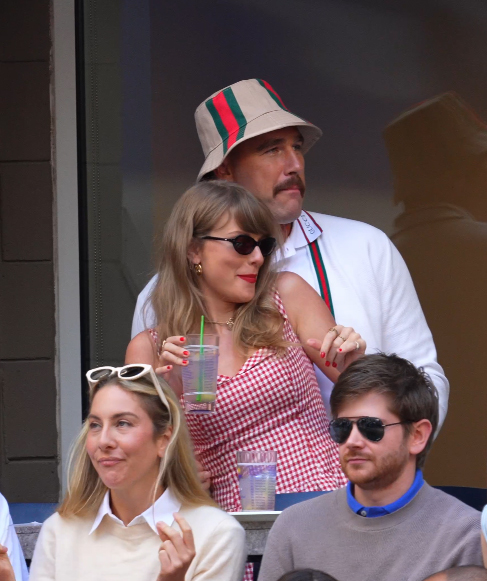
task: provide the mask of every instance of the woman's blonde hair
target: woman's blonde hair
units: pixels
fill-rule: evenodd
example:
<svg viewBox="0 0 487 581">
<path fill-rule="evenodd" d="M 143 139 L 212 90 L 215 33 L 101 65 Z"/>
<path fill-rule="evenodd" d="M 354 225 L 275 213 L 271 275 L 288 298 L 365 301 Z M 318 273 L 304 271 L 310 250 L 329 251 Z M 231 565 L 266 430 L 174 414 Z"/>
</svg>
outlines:
<svg viewBox="0 0 487 581">
<path fill-rule="evenodd" d="M 164 489 L 170 487 L 172 494 L 184 505 L 197 506 L 206 505 L 217 506 L 203 489 L 197 473 L 190 437 L 183 413 L 172 390 L 163 379 L 159 382 L 169 404 L 169 410 L 162 402 L 149 376 L 145 376 L 135 380 L 113 378 L 94 385 L 90 390 L 90 407 L 96 394 L 106 386 L 115 385 L 137 396 L 140 404 L 152 420 L 155 438 L 165 433 L 168 429 L 172 428 L 170 439 L 161 462 L 157 480 L 154 484 L 153 503 L 160 486 Z M 90 422 L 89 417 L 84 423 L 79 435 L 72 448 L 68 467 L 69 477 L 68 491 L 58 511 L 62 517 L 86 515 L 97 511 L 107 490 L 92 463 L 86 450 L 86 442 Z"/>
<path fill-rule="evenodd" d="M 159 251 L 158 279 L 149 299 L 156 315 L 159 338 L 198 332 L 201 316 L 209 319 L 203 296 L 198 285 L 198 277 L 188 255 L 189 250 L 205 243 L 201 238 L 210 234 L 222 217 L 233 218 L 243 231 L 264 237 L 271 236 L 279 240 L 281 236 L 280 230 L 267 206 L 238 184 L 225 181 L 213 180 L 198 183 L 185 192 L 174 207 L 164 230 Z M 271 266 L 272 256 L 266 256 L 258 274 L 255 295 L 251 301 L 238 306 L 235 313 L 234 337 L 235 345 L 245 352 L 250 348 L 275 347 L 281 352 L 288 344 L 282 337 L 283 321 L 276 306 L 272 293 L 277 275 Z"/>
</svg>

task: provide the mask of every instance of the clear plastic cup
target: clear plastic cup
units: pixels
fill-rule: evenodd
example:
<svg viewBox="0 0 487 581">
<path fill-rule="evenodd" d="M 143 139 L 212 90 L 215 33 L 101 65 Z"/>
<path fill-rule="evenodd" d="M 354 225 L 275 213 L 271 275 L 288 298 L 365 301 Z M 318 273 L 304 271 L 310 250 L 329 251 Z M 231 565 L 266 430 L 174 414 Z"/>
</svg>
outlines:
<svg viewBox="0 0 487 581">
<path fill-rule="evenodd" d="M 185 348 L 190 354 L 188 358 L 188 365 L 182 367 L 182 377 L 185 408 L 186 412 L 202 414 L 211 413 L 215 410 L 217 386 L 219 343 L 219 335 L 204 334 L 203 345 L 200 346 L 200 334 L 187 334 Z"/>
<path fill-rule="evenodd" d="M 276 471 L 277 457 L 277 452 L 273 451 L 237 451 L 237 466 L 239 485 L 240 498 L 243 511 L 273 511 L 275 506 Z"/>
</svg>

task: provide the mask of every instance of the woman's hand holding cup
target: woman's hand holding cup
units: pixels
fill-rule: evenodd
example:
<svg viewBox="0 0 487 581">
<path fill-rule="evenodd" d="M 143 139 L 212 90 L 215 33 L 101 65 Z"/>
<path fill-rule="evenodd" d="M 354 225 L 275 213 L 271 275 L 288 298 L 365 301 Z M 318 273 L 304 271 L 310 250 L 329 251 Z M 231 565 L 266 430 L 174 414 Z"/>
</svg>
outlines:
<svg viewBox="0 0 487 581">
<path fill-rule="evenodd" d="M 184 581 L 185 575 L 196 554 L 192 530 L 186 520 L 177 513 L 174 513 L 174 517 L 181 530 L 181 534 L 177 531 L 163 522 L 158 522 L 156 525 L 162 544 L 159 550 L 159 557 L 161 568 L 157 581 Z"/>
<path fill-rule="evenodd" d="M 160 366 L 155 369 L 156 373 L 164 378 L 171 386 L 179 396 L 182 391 L 181 373 L 180 372 L 181 367 L 187 365 L 190 352 L 185 348 L 186 340 L 185 336 L 171 336 L 163 342 L 161 352 L 159 358 Z"/>
<path fill-rule="evenodd" d="M 161 352 L 159 357 L 160 361 L 163 365 L 157 368 L 156 372 L 161 375 L 167 373 L 173 369 L 173 366 L 182 366 L 187 365 L 190 352 L 185 348 L 186 338 L 183 336 L 172 336 L 163 341 Z"/>
</svg>

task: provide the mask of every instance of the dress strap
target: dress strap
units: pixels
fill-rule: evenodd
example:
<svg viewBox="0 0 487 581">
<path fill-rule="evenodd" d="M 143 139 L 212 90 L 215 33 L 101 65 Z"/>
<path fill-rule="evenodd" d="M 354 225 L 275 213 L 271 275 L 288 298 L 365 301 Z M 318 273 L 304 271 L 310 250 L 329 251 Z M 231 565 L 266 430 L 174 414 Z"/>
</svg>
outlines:
<svg viewBox="0 0 487 581">
<path fill-rule="evenodd" d="M 286 341 L 293 343 L 300 344 L 299 338 L 296 334 L 290 322 L 283 303 L 278 291 L 274 289 L 273 297 L 278 310 L 284 321 L 283 335 Z"/>
<path fill-rule="evenodd" d="M 288 320 L 288 317 L 284 307 L 284 305 L 277 289 L 274 289 L 273 293 L 273 297 L 278 310 L 282 317 L 286 320 Z"/>
<path fill-rule="evenodd" d="M 157 354 L 159 356 L 161 355 L 162 351 L 162 345 L 159 344 L 159 338 L 157 329 L 153 328 L 149 328 L 148 331 L 154 342 L 156 346 Z"/>
</svg>

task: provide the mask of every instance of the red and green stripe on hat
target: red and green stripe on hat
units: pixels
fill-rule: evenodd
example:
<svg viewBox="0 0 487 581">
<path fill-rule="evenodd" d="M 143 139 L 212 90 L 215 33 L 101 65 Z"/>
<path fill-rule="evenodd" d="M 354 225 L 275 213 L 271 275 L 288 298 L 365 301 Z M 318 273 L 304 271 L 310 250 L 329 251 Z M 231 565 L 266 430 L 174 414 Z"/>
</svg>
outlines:
<svg viewBox="0 0 487 581">
<path fill-rule="evenodd" d="M 244 136 L 248 121 L 239 104 L 238 100 L 232 87 L 227 87 L 211 98 L 206 101 L 206 106 L 210 114 L 222 140 L 224 155 L 238 141 Z M 259 79 L 255 79 L 266 91 L 279 108 L 288 111 L 280 97 L 270 84 L 263 80 Z"/>
</svg>

